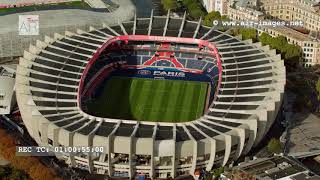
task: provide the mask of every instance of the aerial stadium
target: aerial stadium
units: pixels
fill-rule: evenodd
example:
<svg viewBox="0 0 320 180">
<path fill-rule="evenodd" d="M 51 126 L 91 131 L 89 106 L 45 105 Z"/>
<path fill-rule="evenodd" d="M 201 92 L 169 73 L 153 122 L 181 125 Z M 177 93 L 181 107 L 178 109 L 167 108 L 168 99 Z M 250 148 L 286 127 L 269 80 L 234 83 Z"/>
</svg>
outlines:
<svg viewBox="0 0 320 180">
<path fill-rule="evenodd" d="M 81 146 L 104 147 L 106 153 L 71 153 L 57 156 L 71 166 L 84 169 L 92 173 L 133 178 L 140 174 L 150 178 L 166 178 L 189 174 L 193 175 L 199 169 L 210 170 L 214 167 L 227 165 L 248 152 L 261 141 L 273 123 L 281 106 L 285 82 L 285 68 L 280 56 L 268 47 L 248 40 L 244 41 L 239 37 L 231 36 L 228 32 L 223 32 L 202 25 L 201 19 L 196 22 L 186 20 L 186 16 L 181 18 L 166 16 L 154 16 L 152 12 L 150 18 L 139 18 L 113 26 L 103 25 L 99 28 L 90 27 L 90 31 L 65 32 L 64 36 L 56 33 L 53 38 L 46 36 L 44 41 L 38 41 L 24 52 L 17 68 L 16 83 L 16 93 L 21 115 L 29 133 L 40 146 Z"/>
</svg>

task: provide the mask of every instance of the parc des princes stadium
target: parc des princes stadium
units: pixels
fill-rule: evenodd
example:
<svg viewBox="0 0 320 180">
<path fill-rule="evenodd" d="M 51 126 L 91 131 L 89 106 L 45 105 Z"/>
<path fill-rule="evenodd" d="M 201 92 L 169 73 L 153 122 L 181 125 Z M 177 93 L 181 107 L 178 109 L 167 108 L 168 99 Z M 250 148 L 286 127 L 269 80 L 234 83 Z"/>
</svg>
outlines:
<svg viewBox="0 0 320 180">
<path fill-rule="evenodd" d="M 199 169 L 210 170 L 214 167 L 223 166 L 246 154 L 263 139 L 276 118 L 282 103 L 285 83 L 285 68 L 280 56 L 276 51 L 249 40 L 242 41 L 240 37 L 231 36 L 228 32 L 224 32 L 202 25 L 201 20 L 195 22 L 186 20 L 185 16 L 181 18 L 151 15 L 151 18 L 139 18 L 113 26 L 102 24 L 100 29 L 91 27 L 89 31 L 66 32 L 65 35 L 57 34 L 52 37 L 45 36 L 44 41 L 38 41 L 24 52 L 17 68 L 16 85 L 17 98 L 22 118 L 30 134 L 40 146 L 81 146 L 104 147 L 106 153 L 73 153 L 58 155 L 58 159 L 63 159 L 69 165 L 87 170 L 92 173 L 133 178 L 142 173 L 151 178 L 165 178 L 188 174 L 193 175 Z M 111 104 L 94 104 L 96 100 L 103 101 L 102 94 L 105 83 Z M 110 88 L 108 84 L 115 80 L 123 82 L 118 84 L 114 81 Z M 136 86 L 127 93 L 128 86 Z M 152 111 L 152 107 L 159 108 Z"/>
</svg>

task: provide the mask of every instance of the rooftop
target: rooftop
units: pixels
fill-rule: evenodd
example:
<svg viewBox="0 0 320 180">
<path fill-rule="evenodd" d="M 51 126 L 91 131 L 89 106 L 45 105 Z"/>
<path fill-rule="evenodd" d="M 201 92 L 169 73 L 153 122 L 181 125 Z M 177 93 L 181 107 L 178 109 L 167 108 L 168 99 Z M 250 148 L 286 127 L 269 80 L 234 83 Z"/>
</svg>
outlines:
<svg viewBox="0 0 320 180">
<path fill-rule="evenodd" d="M 280 179 L 286 177 L 290 177 L 290 179 L 301 180 L 304 178 L 307 179 L 320 180 L 320 176 L 315 175 L 311 173 L 309 173 L 308 169 L 301 165 L 297 162 L 287 157 L 279 156 L 275 156 L 271 158 L 263 158 L 254 160 L 249 162 L 243 163 L 236 167 L 235 168 L 247 173 L 251 174 L 256 176 L 257 179 Z"/>
<path fill-rule="evenodd" d="M 305 3 L 312 5 L 318 5 L 320 2 L 319 0 L 304 0 Z"/>
<path fill-rule="evenodd" d="M 0 109 L 0 114 L 9 114 L 11 110 L 12 105 L 15 104 L 14 92 L 15 76 L 15 71 L 14 67 L 6 66 L 0 66 Z"/>
<path fill-rule="evenodd" d="M 294 122 L 294 124 L 292 128 L 288 131 L 288 154 L 291 156 L 305 156 L 309 154 L 311 155 L 315 153 L 320 155 L 320 131 L 319 133 L 320 125 L 320 118 L 313 114 L 293 114 L 290 119 Z"/>
<path fill-rule="evenodd" d="M 257 6 L 257 0 L 236 0 L 236 5 L 242 7 L 250 7 Z"/>
<path fill-rule="evenodd" d="M 5 76 L 9 77 L 14 78 L 14 74 L 15 68 L 13 70 L 11 67 L 7 66 L 0 66 L 0 76 Z"/>
<path fill-rule="evenodd" d="M 293 29 L 285 26 L 283 26 L 273 27 L 269 26 L 266 28 L 271 29 L 278 32 L 278 33 L 283 34 L 287 37 L 293 38 L 299 41 L 314 41 L 316 40 L 310 37 L 308 36 L 310 35 L 304 34 Z"/>
<path fill-rule="evenodd" d="M 262 12 L 256 10 L 255 7 L 257 7 L 257 0 L 238 0 L 233 2 L 236 4 L 234 4 L 237 9 L 243 10 L 249 12 L 253 15 L 259 16 L 264 15 Z"/>
</svg>

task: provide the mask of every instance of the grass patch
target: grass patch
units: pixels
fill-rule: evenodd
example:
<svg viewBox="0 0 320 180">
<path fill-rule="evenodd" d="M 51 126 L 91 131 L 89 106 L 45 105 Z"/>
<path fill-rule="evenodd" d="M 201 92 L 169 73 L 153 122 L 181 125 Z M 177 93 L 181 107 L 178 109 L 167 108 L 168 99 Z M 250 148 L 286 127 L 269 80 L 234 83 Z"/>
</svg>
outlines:
<svg viewBox="0 0 320 180">
<path fill-rule="evenodd" d="M 205 106 L 208 83 L 200 82 L 173 80 L 158 80 L 139 78 L 116 77 L 112 77 L 106 84 L 101 94 L 98 98 L 87 104 L 88 112 L 94 112 L 95 116 L 124 119 L 132 119 L 144 121 L 165 122 L 184 122 L 194 120 L 203 115 Z"/>
</svg>

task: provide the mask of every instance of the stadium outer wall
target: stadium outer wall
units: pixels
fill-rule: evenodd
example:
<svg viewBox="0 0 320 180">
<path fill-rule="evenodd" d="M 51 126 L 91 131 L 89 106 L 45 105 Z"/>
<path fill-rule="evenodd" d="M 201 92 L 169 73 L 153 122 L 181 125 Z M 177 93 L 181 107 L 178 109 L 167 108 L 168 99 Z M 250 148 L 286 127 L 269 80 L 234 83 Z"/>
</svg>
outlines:
<svg viewBox="0 0 320 180">
<path fill-rule="evenodd" d="M 194 175 L 195 169 L 204 168 L 209 171 L 214 165 L 221 166 L 237 159 L 240 155 L 245 154 L 262 139 L 274 121 L 281 104 L 285 81 L 285 69 L 280 57 L 275 51 L 266 46 L 248 41 L 242 41 L 225 33 L 201 25 L 201 20 L 194 22 L 188 21 L 184 18 L 171 18 L 169 14 L 165 17 L 155 17 L 151 14 L 151 18 L 137 19 L 113 27 L 105 26 L 100 29 L 91 28 L 89 32 L 78 31 L 79 33 L 68 32 L 64 35 L 57 34 L 52 38 L 46 36 L 44 42 L 38 40 L 35 46 L 31 45 L 29 49 L 20 60 L 17 70 L 16 83 L 17 100 L 23 120 L 30 134 L 40 146 L 103 146 L 107 152 L 96 156 L 92 153 L 66 154 L 57 156 L 72 166 L 86 169 L 92 173 L 107 174 L 111 176 L 124 176 L 132 178 L 141 173 L 153 178 L 160 177 L 174 177 L 184 174 Z M 204 116 L 191 122 L 183 123 L 163 123 L 143 122 L 95 117 L 87 114 L 80 109 L 77 102 L 79 83 L 86 64 L 96 51 L 110 37 L 129 34 L 145 34 L 149 35 L 185 37 L 203 39 L 215 44 L 220 54 L 223 68 L 221 86 L 211 108 Z M 144 159 L 147 163 L 139 163 L 138 158 Z M 120 162 L 122 155 L 126 161 Z"/>
</svg>

